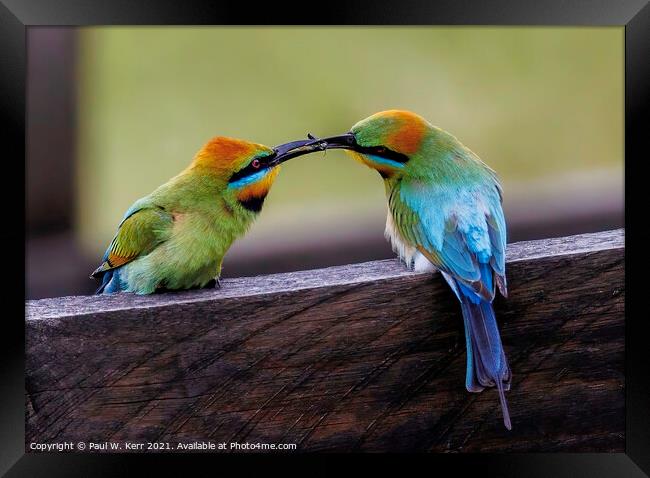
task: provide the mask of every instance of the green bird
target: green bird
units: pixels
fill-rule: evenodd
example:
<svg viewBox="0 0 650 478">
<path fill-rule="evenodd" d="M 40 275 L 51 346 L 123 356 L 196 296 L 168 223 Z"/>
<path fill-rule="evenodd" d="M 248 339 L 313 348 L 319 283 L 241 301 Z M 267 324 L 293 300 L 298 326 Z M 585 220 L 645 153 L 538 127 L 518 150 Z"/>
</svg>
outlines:
<svg viewBox="0 0 650 478">
<path fill-rule="evenodd" d="M 505 268 L 506 224 L 502 208 L 502 190 L 496 174 L 454 136 L 434 126 L 417 114 L 407 111 L 391 110 L 375 114 L 355 124 L 347 134 L 319 139 L 311 137 L 314 143 L 300 145 L 301 154 L 320 149 L 345 149 L 362 163 L 379 172 L 384 183 L 389 209 L 385 234 L 401 259 L 416 271 L 440 271 L 460 302 L 465 328 L 467 356 L 466 389 L 471 392 L 480 392 L 486 387 L 497 387 L 505 426 L 510 429 L 511 423 L 504 391 L 510 389 L 511 373 L 502 344 L 492 304 L 497 286 L 503 296 L 507 295 Z"/>
<path fill-rule="evenodd" d="M 140 294 L 150 294 L 158 291 L 213 287 L 218 285 L 224 256 L 235 240 L 244 234 L 261 211 L 265 199 L 280 169 L 279 164 L 299 154 L 301 145 L 309 141 L 299 141 L 279 146 L 273 149 L 263 145 L 226 137 L 215 137 L 202 147 L 186 169 L 148 195 L 138 200 L 128 209 L 103 257 L 101 265 L 90 276 L 102 281 L 96 294 L 125 291 Z"/>
</svg>

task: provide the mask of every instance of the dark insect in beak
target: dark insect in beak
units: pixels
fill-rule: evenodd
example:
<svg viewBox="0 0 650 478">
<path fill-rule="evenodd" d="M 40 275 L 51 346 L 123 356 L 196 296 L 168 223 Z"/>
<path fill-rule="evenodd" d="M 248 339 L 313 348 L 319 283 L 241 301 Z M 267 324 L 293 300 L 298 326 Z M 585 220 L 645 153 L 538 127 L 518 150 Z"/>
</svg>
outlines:
<svg viewBox="0 0 650 478">
<path fill-rule="evenodd" d="M 359 146 L 353 133 L 350 132 L 345 134 L 341 135 L 324 138 L 317 138 L 310 133 L 309 132 L 308 137 L 322 146 L 326 149 L 339 149 L 358 150 Z"/>
<path fill-rule="evenodd" d="M 290 159 L 317 151 L 325 150 L 325 146 L 320 141 L 316 141 L 312 138 L 309 139 L 291 142 L 280 145 L 274 148 L 275 153 L 269 165 L 271 166 L 275 166 Z"/>
</svg>

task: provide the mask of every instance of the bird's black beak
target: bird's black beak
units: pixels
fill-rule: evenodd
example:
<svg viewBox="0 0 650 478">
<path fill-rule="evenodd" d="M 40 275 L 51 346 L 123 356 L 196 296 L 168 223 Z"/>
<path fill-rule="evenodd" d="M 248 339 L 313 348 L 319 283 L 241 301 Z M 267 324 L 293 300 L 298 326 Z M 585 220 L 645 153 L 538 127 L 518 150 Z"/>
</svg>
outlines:
<svg viewBox="0 0 650 478">
<path fill-rule="evenodd" d="M 317 138 L 309 134 L 309 139 L 305 140 L 301 140 L 283 144 L 275 147 L 274 150 L 276 153 L 269 165 L 275 166 L 283 162 L 296 157 L 318 151 L 323 151 L 327 149 L 344 149 L 360 151 L 362 149 L 357 143 L 354 134 L 350 132 L 345 134 L 341 135 L 324 138 Z"/>
<path fill-rule="evenodd" d="M 279 145 L 273 148 L 276 154 L 273 157 L 269 165 L 271 166 L 275 166 L 290 159 L 317 151 L 321 151 L 325 149 L 322 141 L 312 138 L 305 140 L 295 141 Z"/>
</svg>

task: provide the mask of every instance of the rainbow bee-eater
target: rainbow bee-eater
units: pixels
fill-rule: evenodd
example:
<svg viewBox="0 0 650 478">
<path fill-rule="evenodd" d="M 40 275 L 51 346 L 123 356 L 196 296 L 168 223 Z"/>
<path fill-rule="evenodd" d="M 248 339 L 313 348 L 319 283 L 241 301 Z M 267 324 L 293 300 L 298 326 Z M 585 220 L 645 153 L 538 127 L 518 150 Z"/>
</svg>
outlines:
<svg viewBox="0 0 650 478">
<path fill-rule="evenodd" d="M 466 390 L 479 393 L 486 387 L 496 387 L 499 394 L 505 426 L 510 429 L 511 425 L 504 391 L 510 388 L 511 374 L 502 345 L 492 304 L 497 286 L 503 296 L 507 296 L 505 268 L 506 227 L 502 206 L 502 190 L 496 174 L 454 136 L 434 126 L 418 115 L 405 111 L 391 110 L 375 114 L 359 122 L 346 134 L 314 140 L 312 149 L 345 149 L 362 163 L 379 172 L 384 182 L 389 208 L 385 233 L 395 251 L 405 263 L 416 271 L 439 270 L 460 302 L 464 321 L 467 355 Z"/>
<path fill-rule="evenodd" d="M 296 155 L 288 150 L 298 150 L 306 141 L 299 141 L 279 146 L 273 149 L 263 145 L 225 137 L 214 137 L 201 148 L 187 168 L 148 195 L 138 200 L 127 210 L 99 266 L 90 276 L 102 280 L 96 293 L 110 293 L 124 291 L 140 294 L 150 294 L 158 291 L 213 287 L 218 284 L 224 256 L 234 241 L 245 233 L 261 210 L 265 199 L 280 169 L 280 163 Z"/>
</svg>

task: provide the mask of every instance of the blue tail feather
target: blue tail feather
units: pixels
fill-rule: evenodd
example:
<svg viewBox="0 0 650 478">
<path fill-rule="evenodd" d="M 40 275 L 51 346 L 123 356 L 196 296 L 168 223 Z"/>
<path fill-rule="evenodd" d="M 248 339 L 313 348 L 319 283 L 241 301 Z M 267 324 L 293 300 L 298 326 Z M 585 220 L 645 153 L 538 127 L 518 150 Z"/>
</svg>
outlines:
<svg viewBox="0 0 650 478">
<path fill-rule="evenodd" d="M 504 392 L 510 389 L 511 374 L 502 345 L 496 320 L 491 302 L 484 300 L 462 284 L 457 281 L 460 291 L 460 299 L 464 321 L 467 353 L 466 389 L 471 392 L 480 392 L 486 387 L 496 386 L 498 390 L 505 424 L 506 428 L 511 429 L 511 424 Z"/>
</svg>

